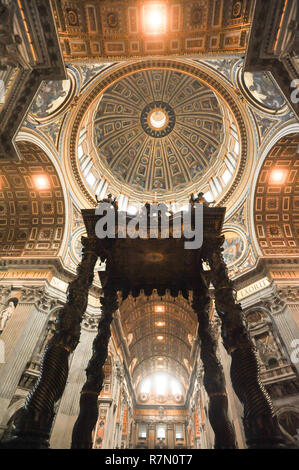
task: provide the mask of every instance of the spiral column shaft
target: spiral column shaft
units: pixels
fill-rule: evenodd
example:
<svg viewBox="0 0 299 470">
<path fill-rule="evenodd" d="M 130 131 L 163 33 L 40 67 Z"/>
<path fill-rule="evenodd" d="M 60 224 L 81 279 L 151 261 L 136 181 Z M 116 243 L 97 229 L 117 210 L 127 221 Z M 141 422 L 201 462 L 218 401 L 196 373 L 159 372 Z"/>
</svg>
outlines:
<svg viewBox="0 0 299 470">
<path fill-rule="evenodd" d="M 215 246 L 210 245 L 206 259 L 211 267 L 212 282 L 215 288 L 215 305 L 222 322 L 222 328 L 221 332 L 224 346 L 232 358 L 230 373 L 233 387 L 244 408 L 243 422 L 248 448 L 276 448 L 284 445 L 284 440 L 279 428 L 277 420 L 273 413 L 272 402 L 260 379 L 259 372 L 259 366 L 256 351 L 246 327 L 241 305 L 235 302 L 233 285 L 228 276 L 227 269 L 222 254 L 223 236 L 216 241 Z"/>
<path fill-rule="evenodd" d="M 93 353 L 86 369 L 86 381 L 81 391 L 80 406 L 80 412 L 73 429 L 72 440 L 72 449 L 91 449 L 93 441 L 92 438 L 92 433 L 97 421 L 98 415 L 98 396 L 103 388 L 104 374 L 103 369 L 108 353 L 108 345 L 111 334 L 110 327 L 113 318 L 113 314 L 118 307 L 116 290 L 114 288 L 104 287 L 104 297 L 101 298 L 102 310 L 102 315 L 99 322 L 97 335 L 94 340 L 92 349 Z"/>
<path fill-rule="evenodd" d="M 54 416 L 54 405 L 60 399 L 65 388 L 69 370 L 68 361 L 70 355 L 75 349 L 80 339 L 80 324 L 87 306 L 89 289 L 93 280 L 93 273 L 97 258 L 95 247 L 95 240 L 82 238 L 83 252 L 82 260 L 77 269 L 77 274 L 74 280 L 69 284 L 67 297 L 67 301 L 57 316 L 56 325 L 56 330 L 46 347 L 41 362 L 40 374 L 35 385 L 27 397 L 16 426 L 12 440 L 7 445 L 8 447 L 27 448 L 47 448 Z"/>
<path fill-rule="evenodd" d="M 217 449 L 231 449 L 236 448 L 236 441 L 233 427 L 228 417 L 228 400 L 226 391 L 224 374 L 222 366 L 217 357 L 217 342 L 211 326 L 209 318 L 210 298 L 208 294 L 208 288 L 193 292 L 193 308 L 198 317 L 198 332 L 201 348 L 200 354 L 204 369 L 204 385 L 209 397 L 209 420 L 215 435 L 215 440 L 214 447 Z"/>
</svg>

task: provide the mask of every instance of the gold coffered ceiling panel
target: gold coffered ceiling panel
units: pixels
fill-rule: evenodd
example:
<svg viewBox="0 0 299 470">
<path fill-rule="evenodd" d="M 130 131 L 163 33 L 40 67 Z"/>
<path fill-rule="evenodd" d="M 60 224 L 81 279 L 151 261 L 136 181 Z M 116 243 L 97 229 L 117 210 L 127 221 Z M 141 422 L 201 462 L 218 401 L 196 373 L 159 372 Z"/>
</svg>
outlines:
<svg viewBox="0 0 299 470">
<path fill-rule="evenodd" d="M 53 8 L 63 54 L 67 60 L 102 58 L 120 58 L 171 55 L 192 55 L 218 53 L 242 53 L 246 50 L 251 22 L 254 0 L 208 0 L 191 1 L 187 0 L 141 1 L 137 0 L 109 1 L 72 0 L 74 1 L 52 0 Z"/>
</svg>

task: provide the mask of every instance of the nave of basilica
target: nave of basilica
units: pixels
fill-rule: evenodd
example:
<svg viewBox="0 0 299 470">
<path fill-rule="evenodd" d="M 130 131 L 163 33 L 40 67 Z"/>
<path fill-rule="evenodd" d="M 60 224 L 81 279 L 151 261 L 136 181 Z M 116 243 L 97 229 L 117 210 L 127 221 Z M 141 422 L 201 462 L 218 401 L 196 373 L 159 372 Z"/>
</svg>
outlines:
<svg viewBox="0 0 299 470">
<path fill-rule="evenodd" d="M 299 3 L 294 0 L 0 0 L 0 448 L 79 449 L 197 449 L 296 448 L 299 444 Z M 124 215 L 126 227 L 146 207 L 149 212 L 157 203 L 166 205 L 170 228 L 170 237 L 163 238 L 161 229 L 155 239 L 125 238 L 99 239 L 95 234 L 99 216 L 95 211 L 100 200 Z M 203 209 L 203 244 L 199 249 L 184 249 L 183 238 L 172 237 L 176 218 L 190 212 L 193 223 L 198 203 Z"/>
</svg>

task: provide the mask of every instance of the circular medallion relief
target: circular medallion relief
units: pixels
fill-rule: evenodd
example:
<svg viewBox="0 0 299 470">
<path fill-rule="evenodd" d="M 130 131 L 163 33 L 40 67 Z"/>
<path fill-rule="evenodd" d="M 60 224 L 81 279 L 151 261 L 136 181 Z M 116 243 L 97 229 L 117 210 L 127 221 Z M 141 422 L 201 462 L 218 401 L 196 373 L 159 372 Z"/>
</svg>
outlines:
<svg viewBox="0 0 299 470">
<path fill-rule="evenodd" d="M 224 232 L 225 240 L 223 246 L 224 251 L 223 252 L 223 257 L 228 267 L 229 267 L 237 263 L 242 257 L 244 253 L 245 249 L 245 241 L 242 235 L 236 231 L 228 231 Z"/>
<path fill-rule="evenodd" d="M 44 83 L 41 87 L 36 98 L 33 103 L 31 107 L 30 112 L 34 117 L 39 118 L 47 118 L 58 110 L 64 103 L 67 99 L 70 93 L 71 87 L 71 79 L 60 81 L 49 81 Z"/>
<path fill-rule="evenodd" d="M 241 88 L 248 99 L 254 104 L 261 109 L 274 112 L 275 113 L 283 108 L 286 102 L 284 97 L 271 75 L 267 72 L 245 72 L 241 69 L 239 77 Z"/>
</svg>

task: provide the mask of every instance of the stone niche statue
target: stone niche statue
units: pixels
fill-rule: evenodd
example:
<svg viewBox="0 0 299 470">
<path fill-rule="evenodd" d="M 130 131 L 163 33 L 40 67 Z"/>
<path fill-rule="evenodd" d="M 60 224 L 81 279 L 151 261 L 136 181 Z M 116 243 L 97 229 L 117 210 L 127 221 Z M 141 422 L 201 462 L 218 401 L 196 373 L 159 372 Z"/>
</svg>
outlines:
<svg viewBox="0 0 299 470">
<path fill-rule="evenodd" d="M 11 316 L 15 309 L 18 303 L 18 299 L 16 298 L 11 298 L 8 300 L 8 304 L 6 308 L 0 312 L 0 334 L 2 334 L 7 322 Z"/>
</svg>

